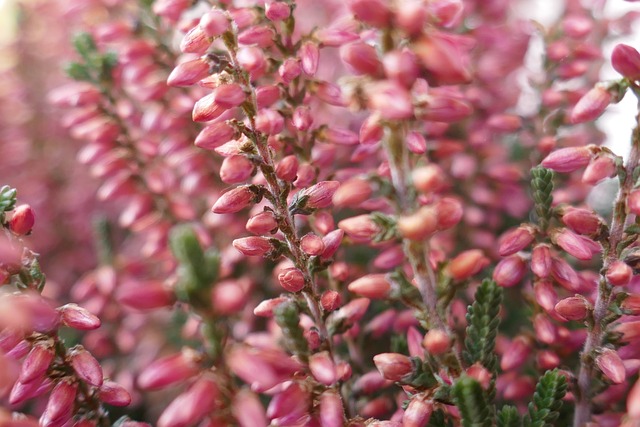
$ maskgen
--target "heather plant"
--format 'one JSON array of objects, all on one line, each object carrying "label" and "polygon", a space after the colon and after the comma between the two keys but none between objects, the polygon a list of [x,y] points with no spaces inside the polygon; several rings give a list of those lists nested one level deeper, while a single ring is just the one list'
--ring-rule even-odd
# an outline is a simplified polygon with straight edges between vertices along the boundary
[{"label": "heather plant", "polygon": [[[556,20],[546,25],[523,18],[509,1],[412,0],[270,1],[103,0],[49,8],[74,22],[73,55],[64,55],[69,82],[53,87],[46,98],[71,140],[66,148],[96,181],[72,180],[55,191],[84,191],[96,184],[95,203],[78,207],[85,217],[101,214],[92,231],[77,241],[94,240],[94,268],[75,275],[87,263],[86,245],[78,248],[54,293],[32,247],[41,231],[58,225],[40,221],[10,186],[0,188],[0,221],[4,233],[0,255],[0,392],[2,425],[163,427],[212,426],[632,426],[640,424],[638,250],[640,199],[640,114],[627,153],[615,153],[594,123],[610,105],[640,94],[640,53],[632,46],[617,43],[611,55],[602,52],[603,43],[630,32],[636,13],[613,19],[604,15],[605,1],[566,0]],[[595,185],[617,184],[610,211],[596,211],[587,201]],[[620,74],[615,81],[600,81],[599,72],[606,61]],[[22,130],[30,124],[15,120],[11,128]],[[60,202],[50,197],[52,213]]]}]

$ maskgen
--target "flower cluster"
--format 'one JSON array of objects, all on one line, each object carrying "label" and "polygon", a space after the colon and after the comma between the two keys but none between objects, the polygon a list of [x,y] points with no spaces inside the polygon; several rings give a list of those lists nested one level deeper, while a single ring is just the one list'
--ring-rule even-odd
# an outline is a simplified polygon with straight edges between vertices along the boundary
[{"label": "flower cluster", "polygon": [[[0,220],[6,236],[0,245],[0,399],[12,412],[0,409],[0,421],[10,425],[76,426],[175,427],[204,426],[404,426],[637,425],[640,421],[640,319],[638,220],[640,212],[640,122],[632,133],[630,153],[624,158],[609,147],[593,122],[627,94],[640,97],[640,53],[633,47],[619,43],[608,57],[601,52],[604,41],[630,32],[636,13],[612,19],[604,15],[604,1],[566,0],[557,19],[547,25],[527,20],[520,9],[506,0],[425,0],[269,1],[105,0],[50,8],[79,26],[66,67],[70,81],[52,88],[47,98],[64,129],[79,147],[75,157],[96,182],[95,198],[105,214],[95,228],[94,269],[86,269],[87,251],[80,249],[59,280],[69,281],[50,295],[36,253],[28,248],[36,218],[30,205],[15,206],[15,189],[0,188]],[[611,211],[596,211],[587,201],[593,186],[618,184]],[[602,83],[597,75],[606,61],[620,74],[617,80]],[[66,191],[93,185],[83,179],[70,182]],[[49,218],[34,231],[57,225]],[[59,200],[47,201],[57,213]]]}]

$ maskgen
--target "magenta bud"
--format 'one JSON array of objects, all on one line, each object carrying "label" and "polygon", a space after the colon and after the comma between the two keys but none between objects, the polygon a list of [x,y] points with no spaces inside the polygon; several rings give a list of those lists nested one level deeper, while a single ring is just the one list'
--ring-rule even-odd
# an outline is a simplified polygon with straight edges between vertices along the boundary
[{"label": "magenta bud", "polygon": [[302,68],[299,60],[292,58],[287,58],[279,68],[278,72],[284,84],[289,84],[302,73]]},{"label": "magenta bud", "polygon": [[100,387],[103,382],[103,372],[99,362],[95,359],[91,353],[86,350],[79,344],[70,350],[69,354],[71,365],[79,378],[85,382],[95,387]]},{"label": "magenta bud", "polygon": [[348,285],[348,290],[358,295],[372,299],[383,299],[387,297],[391,289],[391,285],[387,279],[385,274],[370,274],[359,278]]},{"label": "magenta bud", "polygon": [[640,53],[634,48],[625,44],[617,44],[613,51],[611,60],[613,68],[619,73],[633,81],[640,80]]},{"label": "magenta bud", "polygon": [[419,74],[419,69],[416,57],[414,53],[407,49],[404,49],[400,51],[393,51],[386,54],[383,59],[384,70],[388,79],[393,80],[409,88],[413,85]]},{"label": "magenta bud", "polygon": [[333,204],[337,207],[357,207],[361,203],[369,199],[373,191],[368,180],[360,178],[355,178],[343,183],[336,191],[333,196]]},{"label": "magenta bud", "polygon": [[240,44],[247,45],[256,45],[261,48],[266,48],[273,44],[274,36],[274,31],[268,26],[253,26],[248,28],[243,31],[238,35],[237,39]]},{"label": "magenta bud", "polygon": [[87,310],[75,304],[67,304],[57,309],[60,312],[62,323],[75,329],[82,330],[91,330],[99,328],[101,324],[99,319]]},{"label": "magenta bud", "polygon": [[329,321],[340,322],[344,322],[345,325],[353,325],[359,321],[365,314],[370,304],[370,300],[367,298],[358,298],[351,301],[332,313],[329,318]]},{"label": "magenta bud", "polygon": [[271,419],[273,424],[278,425],[294,425],[306,414],[308,414],[310,401],[310,393],[304,388],[297,383],[291,382],[283,391],[275,395],[269,403],[266,414],[269,419]]},{"label": "magenta bud", "polygon": [[640,314],[640,295],[636,294],[630,294],[623,300],[621,304],[621,308],[627,312],[634,315]]},{"label": "magenta bud", "polygon": [[410,93],[406,88],[395,81],[385,80],[371,85],[369,96],[369,107],[374,111],[380,114],[382,118],[390,120],[400,120],[412,118],[414,114],[413,102]]},{"label": "magenta bud", "polygon": [[215,93],[211,93],[203,97],[196,102],[193,107],[192,114],[192,120],[195,122],[206,122],[215,119],[223,114],[227,109],[222,107],[215,102]]},{"label": "magenta bud", "polygon": [[414,371],[413,363],[410,358],[404,355],[396,353],[384,353],[376,355],[373,359],[376,367],[382,376],[387,379],[396,382],[402,381],[402,379],[411,375]]},{"label": "magenta bud", "polygon": [[505,371],[516,369],[524,364],[531,351],[531,344],[527,338],[520,336],[515,338],[505,350],[502,356],[500,364],[501,369]]},{"label": "magenta bud", "polygon": [[512,287],[519,283],[523,278],[526,271],[526,264],[520,256],[516,255],[513,255],[500,261],[496,266],[493,273],[493,278],[499,286],[506,287]]},{"label": "magenta bud", "polygon": [[109,405],[116,406],[128,406],[131,402],[131,396],[127,390],[122,386],[112,381],[106,380],[102,385],[99,390],[98,395],[101,401]]},{"label": "magenta bud", "polygon": [[231,243],[238,251],[247,256],[260,256],[264,255],[273,249],[269,239],[261,237],[255,236],[251,236],[248,237],[236,239]]},{"label": "magenta bud", "polygon": [[158,390],[177,383],[182,382],[196,375],[200,370],[199,364],[200,357],[194,350],[186,349],[179,353],[164,357],[153,362],[142,371],[138,378],[138,384],[142,389],[149,390]]},{"label": "magenta bud", "polygon": [[197,25],[189,31],[183,38],[180,45],[180,50],[185,53],[193,53],[201,55],[205,53],[211,44],[212,40],[207,35],[202,28],[198,25]]},{"label": "magenta bud", "polygon": [[633,271],[629,265],[619,260],[617,260],[611,263],[606,273],[606,277],[609,283],[614,286],[623,286],[627,285],[630,281],[633,275]]},{"label": "magenta bud", "polygon": [[239,154],[225,157],[220,168],[220,177],[222,181],[227,184],[237,184],[246,181],[253,174],[254,168],[253,162],[243,155]]},{"label": "magenta bud", "polygon": [[580,321],[585,319],[592,308],[583,296],[575,296],[562,299],[555,305],[555,310],[559,315],[568,320],[573,320]]},{"label": "magenta bud", "polygon": [[325,312],[330,312],[339,309],[341,305],[341,298],[340,294],[336,291],[332,290],[326,290],[321,296],[320,302],[322,307]]},{"label": "magenta bud", "polygon": [[355,42],[342,46],[340,49],[340,56],[342,60],[354,74],[365,74],[373,76],[380,75],[382,71],[382,64],[374,47],[363,42]]},{"label": "magenta bud", "polygon": [[170,307],[176,300],[174,292],[159,281],[149,281],[142,283],[128,283],[127,286],[120,286],[117,291],[116,296],[117,302],[125,306],[139,310],[146,310],[155,309],[163,307]]},{"label": "magenta bud", "polygon": [[483,251],[478,249],[473,249],[471,250],[463,251],[451,261],[447,267],[447,270],[450,276],[456,280],[464,280],[476,274],[486,267],[489,263],[489,259],[485,257]]},{"label": "magenta bud", "polygon": [[422,346],[431,354],[435,355],[439,355],[445,353],[450,349],[451,345],[451,340],[448,334],[444,331],[440,329],[430,329],[426,334],[422,342]]},{"label": "magenta bud", "polygon": [[550,312],[554,311],[555,306],[558,301],[558,297],[556,292],[552,284],[548,281],[537,281],[534,287],[534,290],[536,301],[546,312]]},{"label": "magenta bud", "polygon": [[433,411],[433,403],[424,396],[420,395],[417,395],[412,398],[403,414],[402,421],[402,427],[423,427],[427,425]]},{"label": "magenta bud", "polygon": [[405,140],[408,150],[415,154],[422,154],[426,153],[427,149],[427,143],[424,137],[421,133],[415,131],[411,131],[407,133]]},{"label": "magenta bud", "polygon": [[[290,292],[297,292],[303,289],[305,285],[305,277],[302,271],[296,268],[288,268],[280,272],[278,276],[278,280],[281,286],[286,290]],[[235,246],[235,240],[234,243]]]},{"label": "magenta bud", "polygon": [[602,250],[599,244],[586,237],[578,235],[567,229],[562,229],[562,231],[557,232],[552,232],[551,237],[555,242],[555,243],[571,255],[581,260],[591,260],[594,254]]},{"label": "magenta bud", "polygon": [[592,156],[592,151],[590,147],[583,146],[579,147],[570,147],[557,150],[548,155],[541,163],[545,168],[551,169],[557,172],[566,173],[575,171],[588,165]]},{"label": "magenta bud", "polygon": [[284,128],[284,120],[282,116],[277,111],[270,109],[261,109],[257,114],[255,121],[255,129],[260,132],[270,135],[274,135],[280,133]]},{"label": "magenta bud", "polygon": [[469,66],[469,60],[467,49],[468,39],[460,37],[455,37],[449,34],[434,31],[427,33],[414,43],[414,52],[427,70],[432,74],[432,78],[440,85],[448,85],[465,83],[469,82],[472,76]]},{"label": "magenta bud", "polygon": [[280,99],[280,88],[275,85],[267,85],[258,87],[255,91],[256,101],[258,109],[266,108],[272,105]]},{"label": "magenta bud", "polygon": [[375,113],[368,116],[363,122],[360,128],[359,133],[359,140],[360,144],[365,145],[370,145],[375,144],[381,141],[384,135],[384,129],[380,121],[381,118],[379,114]]},{"label": "magenta bud", "polygon": [[469,367],[465,372],[467,376],[474,379],[479,382],[483,389],[487,390],[491,383],[492,375],[487,369],[478,362]]},{"label": "magenta bud", "polygon": [[323,427],[344,427],[344,407],[339,393],[332,389],[328,389],[321,394],[319,399],[320,401],[319,407],[320,419],[320,425]]},{"label": "magenta bud", "polygon": [[344,236],[344,231],[340,229],[329,232],[326,236],[324,236],[322,240],[325,248],[321,255],[322,259],[328,259],[332,257],[339,248],[341,243]]},{"label": "magenta bud", "polygon": [[260,400],[256,394],[247,389],[243,389],[234,395],[231,407],[231,411],[235,419],[238,423],[239,427],[267,427],[269,424],[266,417],[264,408]]},{"label": "magenta bud", "polygon": [[615,384],[620,384],[624,382],[626,378],[626,372],[625,367],[619,355],[615,350],[607,349],[603,349],[599,356],[596,359],[596,364],[600,370],[609,380]]},{"label": "magenta bud", "polygon": [[40,419],[40,425],[46,427],[63,424],[67,420],[70,418],[73,412],[74,404],[76,398],[78,385],[77,383],[71,383],[66,379],[62,379],[53,389],[50,396],[45,410]]},{"label": "magenta bud", "polygon": [[253,312],[255,316],[262,317],[273,317],[273,312],[276,307],[285,302],[289,300],[285,297],[276,297],[278,298],[268,299],[261,302],[254,308]]},{"label": "magenta bud", "polygon": [[596,86],[590,90],[581,98],[578,101],[574,107],[570,115],[570,119],[571,123],[576,124],[594,120],[601,115],[612,101],[613,96],[610,91],[600,86]]},{"label": "magenta bud", "polygon": [[556,340],[558,336],[558,332],[556,327],[549,317],[544,314],[540,313],[535,316],[533,323],[534,329],[536,334],[536,338],[541,342],[547,344],[553,344]]},{"label": "magenta bud", "polygon": [[276,176],[283,181],[292,182],[296,180],[297,176],[299,163],[297,157],[294,155],[289,155],[280,160],[276,167]]},{"label": "magenta bud", "polygon": [[528,247],[533,241],[535,237],[535,230],[532,226],[525,224],[504,234],[500,239],[499,254],[501,256],[506,256],[514,254]]},{"label": "magenta bud", "polygon": [[640,419],[640,379],[635,382],[635,383],[628,393],[626,403],[627,409],[627,414],[634,419]]},{"label": "magenta bud", "polygon": [[327,386],[333,385],[338,379],[336,366],[328,352],[324,351],[323,352],[315,353],[309,357],[309,368],[314,378],[319,382]]},{"label": "magenta bud", "polygon": [[199,133],[194,142],[196,146],[205,149],[212,150],[224,144],[238,136],[236,130],[225,122],[219,122],[206,127]]},{"label": "magenta bud", "polygon": [[578,288],[578,284],[580,280],[577,273],[571,266],[568,262],[563,259],[558,257],[554,257],[551,261],[551,276],[562,286],[570,291],[574,291]]},{"label": "magenta bud", "polygon": [[602,221],[595,212],[587,209],[569,208],[563,214],[561,219],[564,224],[576,233],[584,235],[594,235],[598,233],[603,225]]},{"label": "magenta bud", "polygon": [[292,117],[292,121],[293,125],[297,130],[301,131],[305,131],[309,129],[313,123],[313,118],[310,111],[309,107],[305,106],[300,106],[295,109]]},{"label": "magenta bud", "polygon": [[19,206],[14,210],[11,218],[8,222],[9,228],[14,234],[21,236],[30,233],[35,223],[35,215],[33,210],[30,206],[25,204]]},{"label": "magenta bud", "polygon": [[615,326],[613,330],[621,334],[621,342],[630,342],[640,337],[640,321],[629,321],[627,322],[621,323]]},{"label": "magenta bud", "polygon": [[553,369],[559,366],[561,362],[560,357],[554,352],[547,350],[541,350],[536,355],[536,361],[540,369],[547,370]]},{"label": "magenta bud", "polygon": [[204,376],[199,379],[185,392],[181,394],[176,398],[165,408],[157,422],[157,427],[185,427],[194,425],[204,417],[215,409],[218,397],[220,393],[217,385],[213,378],[209,376]]},{"label": "magenta bud", "polygon": [[532,252],[531,265],[531,269],[534,274],[539,277],[544,278],[548,277],[551,271],[551,252],[549,246],[545,245],[538,245],[534,247]]},{"label": "magenta bud", "polygon": [[337,181],[323,181],[305,189],[300,192],[300,197],[306,197],[306,207],[313,209],[322,209],[331,206],[333,195],[341,184]]},{"label": "magenta bud", "polygon": [[249,206],[249,205],[258,201],[258,197],[251,186],[241,186],[234,188],[220,196],[212,208],[212,212],[220,214],[236,213]]},{"label": "magenta bud", "polygon": [[392,17],[392,13],[387,2],[380,0],[348,0],[347,5],[351,12],[355,15],[358,20],[377,28],[384,28],[389,24]]},{"label": "magenta bud", "polygon": [[212,38],[217,37],[221,35],[226,31],[227,31],[230,25],[229,20],[223,11],[217,9],[213,9],[202,16],[200,20],[199,25],[206,36]]},{"label": "magenta bud", "polygon": [[33,347],[23,362],[18,380],[23,383],[28,383],[43,375],[49,367],[55,356],[54,350],[50,342],[38,342]]},{"label": "magenta bud", "polygon": [[338,223],[338,227],[346,233],[350,237],[359,240],[371,240],[381,231],[379,227],[368,214],[361,215],[345,219]]},{"label": "magenta bud", "polygon": [[441,191],[446,185],[447,180],[445,172],[436,164],[433,163],[413,169],[411,175],[414,185],[419,192],[424,193],[432,193]]},{"label": "magenta bud", "polygon": [[220,85],[213,91],[213,98],[215,103],[222,108],[227,109],[236,107],[242,104],[246,97],[244,90],[239,84],[233,83]]},{"label": "magenta bud", "polygon": [[206,59],[202,58],[197,58],[199,59],[184,62],[177,65],[167,79],[167,85],[177,87],[186,86],[190,86],[198,82],[206,77],[210,74],[210,66]]},{"label": "magenta bud", "polygon": [[582,178],[582,182],[589,185],[595,185],[604,180],[615,176],[617,169],[614,160],[608,156],[601,156],[590,162],[589,164],[583,173]]},{"label": "magenta bud", "polygon": [[45,377],[41,377],[26,383],[23,383],[19,380],[15,382],[10,392],[8,401],[12,405],[17,405],[27,400],[40,395],[51,389],[51,380]]},{"label": "magenta bud", "polygon": [[265,15],[269,20],[274,21],[281,21],[289,17],[291,12],[290,6],[284,2],[277,1],[265,4]]},{"label": "magenta bud", "polygon": [[271,211],[264,211],[255,215],[248,220],[246,226],[246,230],[252,233],[257,235],[261,235],[269,233],[274,233],[278,228],[278,224],[275,217],[274,213]]},{"label": "magenta bud", "polygon": [[322,255],[325,250],[325,245],[322,238],[312,233],[309,233],[302,237],[300,241],[301,249],[307,254],[311,256],[317,256]]},{"label": "magenta bud", "polygon": [[265,72],[267,65],[267,61],[263,52],[259,47],[253,46],[246,47],[243,47],[238,50],[237,58],[239,63],[245,70],[249,72],[252,80],[255,80],[261,76]]},{"label": "magenta bud", "polygon": [[640,215],[640,190],[635,190],[630,192],[628,196],[626,201],[627,203],[627,207],[631,213],[635,214],[636,215]]},{"label": "magenta bud", "polygon": [[299,58],[300,58],[303,71],[309,76],[313,76],[316,72],[318,67],[319,57],[319,49],[317,45],[310,41],[306,41],[308,42],[303,43],[298,52]]}]

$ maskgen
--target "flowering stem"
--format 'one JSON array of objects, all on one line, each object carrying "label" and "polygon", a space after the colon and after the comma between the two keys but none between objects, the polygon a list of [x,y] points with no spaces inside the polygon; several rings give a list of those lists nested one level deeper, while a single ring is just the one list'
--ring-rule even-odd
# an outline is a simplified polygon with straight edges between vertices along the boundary
[{"label": "flowering stem", "polygon": [[617,248],[624,238],[624,228],[628,217],[626,202],[629,194],[634,186],[634,171],[640,164],[640,111],[636,117],[636,126],[632,135],[632,144],[630,154],[624,169],[625,174],[620,186],[614,205],[609,237],[605,250],[602,270],[598,288],[598,292],[593,313],[593,323],[588,335],[581,355],[576,406],[574,417],[574,427],[580,427],[589,421],[591,414],[591,401],[590,390],[594,367],[594,358],[592,353],[600,346],[607,325],[603,324],[612,295],[612,286],[607,282],[605,275],[611,264],[619,258],[621,248]]}]

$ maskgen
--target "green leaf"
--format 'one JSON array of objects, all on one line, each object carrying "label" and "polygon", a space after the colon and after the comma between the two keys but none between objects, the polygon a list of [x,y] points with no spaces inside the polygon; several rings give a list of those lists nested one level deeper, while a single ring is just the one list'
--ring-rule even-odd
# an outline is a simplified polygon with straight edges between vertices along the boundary
[{"label": "green leaf", "polygon": [[535,203],[535,209],[538,219],[540,228],[544,231],[547,227],[552,214],[551,207],[553,199],[552,194],[554,187],[553,182],[554,172],[541,166],[537,166],[531,170],[531,178],[532,196]]},{"label": "green leaf", "polygon": [[497,415],[497,427],[522,427],[521,418],[515,406],[508,405],[504,405],[500,410]]},{"label": "green leaf", "polygon": [[547,371],[540,379],[536,387],[532,402],[528,406],[528,413],[524,419],[524,427],[553,427],[559,415],[559,411],[562,405],[562,400],[565,395],[567,387],[566,378],[559,373],[556,368],[552,371]]},{"label": "green leaf", "polygon": [[463,427],[490,427],[494,424],[493,416],[486,394],[479,382],[469,377],[463,376],[457,381],[453,387],[453,391],[454,399],[461,415]]},{"label": "green leaf", "polygon": [[75,35],[73,39],[73,44],[75,49],[78,53],[87,63],[91,63],[95,54],[97,53],[97,47],[93,38],[92,35],[86,32],[84,32]]},{"label": "green leaf", "polygon": [[17,200],[16,195],[17,197],[17,190],[7,185],[3,185],[5,186],[0,187],[0,214],[13,210],[15,206]]},{"label": "green leaf", "polygon": [[293,353],[306,359],[308,352],[307,340],[305,339],[303,330],[300,326],[300,315],[299,310],[295,303],[291,301],[280,303],[274,310],[274,318],[282,330],[283,335],[286,347]]},{"label": "green leaf", "polygon": [[66,65],[65,70],[66,74],[72,79],[78,81],[92,81],[94,80],[87,66],[83,64],[76,62],[72,62]]},{"label": "green leaf", "polygon": [[485,279],[476,291],[475,300],[468,308],[466,317],[468,326],[466,330],[465,347],[463,354],[464,361],[469,365],[479,362],[490,371],[495,374],[497,370],[497,357],[494,352],[495,342],[496,336],[498,331],[499,321],[498,315],[502,298],[502,290],[493,280]]}]

